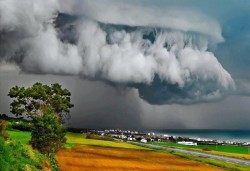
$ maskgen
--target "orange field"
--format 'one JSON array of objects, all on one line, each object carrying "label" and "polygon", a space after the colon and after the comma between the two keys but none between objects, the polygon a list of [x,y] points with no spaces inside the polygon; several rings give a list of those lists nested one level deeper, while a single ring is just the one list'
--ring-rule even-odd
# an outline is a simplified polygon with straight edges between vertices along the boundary
[{"label": "orange field", "polygon": [[57,153],[57,159],[62,171],[125,171],[167,171],[165,170],[177,171],[181,170],[188,171],[218,171],[222,169],[216,167],[185,159],[166,153],[155,152],[126,149],[116,148],[111,148],[88,146],[78,146],[76,147],[62,150]]}]

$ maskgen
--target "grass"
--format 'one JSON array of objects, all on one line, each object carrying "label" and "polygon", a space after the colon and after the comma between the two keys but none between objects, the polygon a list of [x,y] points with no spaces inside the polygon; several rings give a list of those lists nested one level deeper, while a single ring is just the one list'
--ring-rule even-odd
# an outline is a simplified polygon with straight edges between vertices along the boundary
[{"label": "grass", "polygon": [[[175,147],[187,149],[191,149],[193,150],[205,152],[207,153],[221,155],[231,157],[246,159],[250,160],[250,156],[249,154],[245,154],[247,149],[246,147],[225,146],[219,146],[216,148],[217,147],[213,145],[207,146],[209,145],[188,146],[172,143],[158,142],[154,142],[154,144],[163,145],[161,146]],[[103,146],[114,147],[129,148],[136,149],[140,148],[140,147],[135,145],[124,143],[116,142],[106,141],[91,139],[86,139],[86,137],[84,134],[72,133],[68,132],[66,136],[67,140],[67,142],[64,146],[67,148],[71,148],[75,146],[77,144],[90,145]],[[11,139],[22,142],[22,143],[27,144],[31,137],[31,133],[29,132],[17,131],[8,131],[9,134]],[[206,148],[207,148],[211,150],[212,151],[204,151],[201,149]],[[142,148],[140,149],[145,149],[145,147],[141,147]],[[229,148],[234,148],[232,149]]]},{"label": "grass", "polygon": [[[246,149],[246,147],[243,147],[244,148],[242,151],[242,147],[241,147],[232,146],[228,145],[224,147],[223,146],[219,146],[217,147],[214,145],[205,145],[191,146],[187,146],[173,143],[159,142],[155,142],[151,144],[155,144],[163,146],[171,147],[180,148],[188,150],[192,150],[206,153],[211,154],[224,156],[237,158],[241,159],[245,159],[250,160],[250,155],[248,154],[240,153],[240,151],[247,152],[245,151]],[[202,149],[207,148],[212,151],[205,151]],[[230,149],[230,148],[235,148],[231,150]],[[215,151],[216,149],[218,151]],[[239,153],[236,152],[238,151]],[[215,150],[214,149],[215,147]]]},{"label": "grass", "polygon": [[248,154],[248,147],[242,147],[230,145],[204,145],[190,146],[173,143],[163,142],[155,142],[152,144],[162,145],[160,146],[175,147],[193,149],[199,149],[201,150],[206,148],[212,151],[225,152],[229,153],[244,154]]},{"label": "grass", "polygon": [[90,146],[86,146],[82,145],[70,149],[66,149],[62,150],[57,153],[57,159],[60,167],[63,171],[72,170],[76,171],[80,170],[91,171],[95,170],[96,171],[125,171],[129,170],[144,171],[167,171],[169,170],[174,171],[178,170],[189,171],[208,171],[212,170],[217,171],[223,170],[221,168],[202,163],[181,158],[168,153],[157,152],[137,150],[132,149],[118,148],[113,148]]},{"label": "grass", "polygon": [[[155,165],[160,167],[158,168],[163,168],[160,163],[164,161],[168,169],[171,165],[172,170],[181,170],[177,164],[174,165],[166,162],[164,158],[156,157],[153,155],[149,157],[154,150],[150,151],[151,149],[127,143],[101,140],[91,139],[86,139],[86,135],[68,132],[66,135],[67,141],[65,145],[66,149],[62,151],[67,155],[63,158],[60,158],[61,162],[65,160],[65,164],[70,168],[68,165],[71,161],[70,160],[74,161],[87,160],[89,165],[86,170],[93,167],[92,165],[97,164],[93,162],[98,162],[98,165],[106,165],[105,162],[109,163],[106,170],[118,170],[130,170],[129,166],[134,167],[134,170],[147,170],[151,168],[155,168],[153,162],[160,162]],[[202,163],[201,165],[193,164],[197,167],[191,167],[190,165],[191,170],[196,170],[195,168],[205,167],[207,163],[224,168],[232,170],[243,171],[249,170],[249,167],[237,164],[233,164],[216,160],[209,159],[173,152],[173,154],[183,157],[187,159],[198,161]],[[31,132],[13,131],[8,131],[11,140],[21,144],[24,144],[24,148],[30,151],[30,146],[27,145],[31,137]],[[238,148],[234,146],[227,146],[224,148],[220,148],[223,146],[218,146],[218,151],[206,151],[209,153],[241,158],[246,158],[250,156],[246,154],[242,154],[242,150],[228,149],[231,148]],[[176,147],[195,150],[200,151],[204,148],[213,149],[214,147],[210,146],[210,148],[207,146],[192,146],[187,146],[171,143],[166,143],[154,142],[160,145],[171,147]],[[30,161],[25,160],[20,160],[28,166],[24,166],[36,171],[36,167],[41,167],[35,162],[26,164]],[[91,156],[84,156],[78,159],[77,155],[84,155],[81,153],[86,152],[85,150],[92,150],[91,154],[85,154]],[[170,154],[165,154],[167,159],[172,159],[169,161],[174,161],[178,162],[177,158],[171,158],[174,157]],[[97,155],[95,158],[91,158],[94,150],[101,150],[100,154],[95,154]],[[81,164],[75,164],[71,163],[73,168],[71,169],[76,171]],[[33,153],[35,156],[39,156],[38,152],[29,152],[28,156]],[[72,155],[75,155],[76,159],[72,156],[67,152],[72,152]],[[128,166],[124,165],[121,163],[126,163],[130,165]],[[241,154],[232,153],[228,153],[233,151]],[[41,156],[36,158],[41,161]],[[162,170],[156,168],[150,170]],[[126,156],[131,156],[126,159],[124,157]],[[105,148],[107,147],[116,147],[114,148]],[[93,159],[92,162],[88,160]],[[163,170],[170,170],[165,168]],[[75,146],[77,145],[83,145],[81,146]],[[117,153],[120,156],[116,156]],[[145,165],[148,168],[144,168]],[[205,170],[203,169],[197,169],[200,170]],[[4,157],[5,159],[9,157]],[[113,161],[115,163],[112,165]]]},{"label": "grass", "polygon": [[235,164],[227,162],[211,159],[200,157],[198,157],[182,153],[176,152],[170,152],[173,154],[187,159],[197,161],[199,162],[208,164],[220,167],[221,168],[228,169],[226,170],[243,171],[250,171],[249,166],[239,164]]},{"label": "grass", "polygon": [[19,141],[24,144],[28,144],[28,142],[29,142],[31,138],[31,134],[30,132],[16,131],[6,131],[9,133],[10,137],[10,139],[17,141]]},{"label": "grass", "polygon": [[[219,155],[228,157],[232,157],[241,159],[245,159],[250,160],[250,155],[248,154],[241,154],[231,153],[225,152],[211,151],[204,151],[206,152],[204,153]],[[198,150],[196,151],[200,151],[205,152],[201,150]]]},{"label": "grass", "polygon": [[76,144],[70,143],[65,143],[64,146],[66,148],[71,148],[76,146]]},{"label": "grass", "polygon": [[[130,144],[122,142],[118,142],[102,140],[90,139],[86,139],[86,135],[81,134],[77,133],[71,133],[69,132],[66,134],[67,142],[65,145],[66,148],[70,148],[73,147],[78,144],[81,145],[86,145],[101,146],[108,147],[125,148],[136,149],[145,150],[149,150],[151,149],[147,148]],[[11,139],[22,142],[22,143],[27,144],[31,138],[31,133],[29,132],[15,131],[11,130],[13,131],[8,131],[9,134]]]},{"label": "grass", "polygon": [[[14,171],[18,171],[35,170],[33,171],[41,170],[47,168],[44,164],[47,163],[47,158],[38,152],[34,150],[28,145],[21,143],[23,142],[13,140],[9,140],[5,141],[1,138],[0,139],[0,170],[3,171],[7,171],[11,170]],[[49,167],[49,164],[46,165]]]},{"label": "grass", "polygon": [[88,139],[85,138],[85,135],[77,133],[67,133],[66,136],[67,140],[67,144],[77,144],[86,145],[99,146],[108,147],[125,148],[134,149],[145,150],[149,150],[151,149],[147,148],[131,144],[122,142],[106,141],[104,140]]},{"label": "grass", "polygon": [[[31,145],[29,145],[29,142],[31,138],[31,132],[20,131],[16,130],[10,130],[6,131],[9,133],[9,141],[12,143],[16,143],[21,148],[25,149],[29,149],[28,152],[28,154],[22,154],[22,156],[18,158],[21,163],[20,165],[23,164],[27,163],[25,160],[21,160],[23,156],[24,157],[28,157],[28,155],[32,154],[32,155],[35,159],[33,160],[37,161],[32,163],[33,159],[28,158],[29,163],[25,165],[25,169],[24,170],[37,170],[34,166],[34,164],[37,168],[38,166],[40,167],[39,169],[40,171],[42,167],[43,170],[51,170],[53,171],[57,169],[56,161],[54,156],[53,155],[49,156],[49,157],[42,154],[37,151],[32,149]],[[19,171],[23,170],[23,167],[24,166],[15,166],[13,168]],[[14,156],[19,153],[18,149],[13,149],[13,152],[10,153],[15,155]],[[38,162],[39,160],[39,165],[35,162]],[[1,169],[0,167],[0,171],[2,171]]]}]

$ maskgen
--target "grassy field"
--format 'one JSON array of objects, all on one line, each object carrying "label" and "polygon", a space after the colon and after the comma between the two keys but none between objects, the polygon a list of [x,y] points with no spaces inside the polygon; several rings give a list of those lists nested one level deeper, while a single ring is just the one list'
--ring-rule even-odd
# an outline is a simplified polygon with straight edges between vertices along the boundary
[{"label": "grassy field", "polygon": [[[173,143],[153,142],[159,145],[161,145],[171,147],[175,147],[189,149],[200,151],[212,154],[222,155],[225,156],[238,158],[249,159],[250,161],[250,155],[248,154],[243,154],[246,153],[247,148],[243,147],[227,146],[218,146],[218,148],[215,147],[217,146],[189,146],[181,145]],[[82,134],[70,133],[70,132],[66,134],[67,142],[65,145],[65,147],[69,148],[73,147],[78,144],[87,145],[103,146],[112,147],[124,148],[139,149],[145,149],[147,148],[137,146],[130,144],[120,142],[116,142],[99,140],[89,139],[85,139],[85,136]],[[31,136],[30,132],[14,131],[8,131],[9,134],[11,139],[22,142],[23,144],[27,144],[31,137]],[[212,151],[204,151],[201,149],[206,148],[207,148],[211,150]]]},{"label": "grassy field", "polygon": [[16,131],[8,131],[9,134],[11,139],[16,140],[14,141],[19,141],[24,144],[28,144],[28,142],[29,142],[31,138],[31,134],[30,132]]},{"label": "grassy field", "polygon": [[203,163],[198,162],[178,157],[168,153],[155,152],[149,151],[136,150],[120,148],[111,148],[92,146],[78,146],[73,148],[69,149],[62,150],[57,153],[57,159],[59,164],[62,171],[79,171],[84,169],[84,171],[111,171],[109,170],[116,171],[169,171],[167,170],[176,171],[182,170],[185,171],[212,171],[219,171],[223,169]]},{"label": "grassy field", "polygon": [[188,148],[191,149],[201,149],[201,150],[206,148],[212,151],[225,152],[229,153],[244,154],[248,154],[248,149],[247,147],[243,147],[228,145],[204,145],[190,146],[173,143],[161,142],[153,142],[153,144],[154,144],[170,147]]},{"label": "grassy field", "polygon": [[5,141],[0,137],[0,171],[11,171],[9,170],[18,171],[27,171],[31,170],[34,171],[50,169],[49,159],[37,151],[32,149],[31,146],[26,144],[27,140],[28,134],[22,132],[21,131],[19,135],[17,132],[12,132],[11,136],[12,138]]},{"label": "grassy field", "polygon": [[[162,146],[181,148],[184,149],[197,151],[206,153],[211,154],[219,155],[224,156],[237,158],[242,159],[246,159],[250,160],[250,154],[248,154],[246,153],[248,149],[246,147],[242,147],[230,146],[229,145],[225,146],[220,146],[216,147],[215,145],[207,145],[189,146],[172,143],[159,142],[155,142],[151,144],[163,145]],[[212,151],[205,151],[202,149],[207,148]],[[231,148],[233,149],[230,149]]]},{"label": "grassy field", "polygon": [[67,143],[70,144],[76,144],[87,145],[98,146],[109,147],[126,148],[133,149],[146,150],[150,150],[149,148],[141,147],[142,146],[137,146],[135,145],[122,142],[107,141],[103,140],[87,139],[83,137],[86,137],[82,134],[72,133],[67,133],[66,137],[67,139]]},{"label": "grassy field", "polygon": [[[205,154],[206,153],[211,154],[219,155],[224,156],[237,158],[241,159],[245,159],[250,160],[250,155],[248,154],[241,154],[231,153],[225,152],[211,151],[205,151]],[[197,151],[199,151],[204,152],[204,151],[202,150],[197,149]]]},{"label": "grassy field", "polygon": [[[57,158],[63,170],[82,170],[79,168],[87,168],[84,170],[120,170],[118,171],[127,170],[175,170],[221,170],[218,168],[207,165],[210,164],[235,170],[242,170],[244,171],[248,169],[244,166],[236,165],[218,161],[209,159],[205,159],[192,156],[188,156],[184,154],[174,154],[174,155],[167,153],[156,152],[148,148],[138,146],[122,142],[109,141],[92,139],[86,139],[85,135],[81,134],[71,133],[66,133],[67,143],[64,145],[69,149],[64,149],[57,154]],[[11,140],[24,144],[28,143],[31,137],[30,132],[14,131],[7,131],[10,135]],[[216,151],[205,151],[208,153],[214,153],[216,154],[234,157],[250,159],[250,155],[244,154],[239,154]],[[159,145],[163,145],[171,147],[190,148],[186,146],[169,143],[158,143]],[[200,151],[205,147],[199,146],[191,148]],[[230,151],[227,148],[223,149],[220,148],[221,151],[225,150]],[[181,156],[182,158],[174,156],[175,155]],[[191,161],[193,160],[199,161],[200,162]]]},{"label": "grassy field", "polygon": [[[83,145],[102,146],[109,147],[126,148],[143,150],[151,150],[148,148],[142,147],[126,143],[121,142],[107,141],[103,140],[87,139],[86,140],[85,135],[77,133],[71,133],[69,132],[66,134],[67,142],[65,145],[65,147],[73,147],[78,144],[79,145]],[[9,134],[11,139],[22,142],[22,143],[27,144],[31,137],[31,133],[30,132],[14,131],[8,131]]]},{"label": "grassy field", "polygon": [[220,167],[221,168],[223,168],[227,170],[240,171],[250,171],[249,166],[242,165],[240,164],[236,164],[222,161],[211,159],[201,157],[193,156],[187,154],[176,152],[172,152],[172,154],[188,159],[195,161],[201,162],[204,163],[209,164]]}]

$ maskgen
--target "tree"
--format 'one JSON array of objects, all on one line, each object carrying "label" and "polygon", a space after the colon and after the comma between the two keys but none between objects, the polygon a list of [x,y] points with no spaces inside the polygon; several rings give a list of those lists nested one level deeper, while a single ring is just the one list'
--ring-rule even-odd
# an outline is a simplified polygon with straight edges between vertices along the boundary
[{"label": "tree", "polygon": [[17,116],[25,114],[30,117],[33,118],[39,115],[43,115],[44,113],[48,111],[49,107],[53,109],[55,113],[61,121],[69,116],[69,110],[74,106],[71,102],[70,98],[71,94],[69,90],[65,89],[64,89],[57,83],[50,85],[52,86],[45,85],[41,83],[36,83],[32,86],[27,88],[15,86],[16,87],[11,88],[8,94],[9,97],[14,98],[13,102],[10,105],[11,112]]},{"label": "tree", "polygon": [[31,133],[32,137],[30,142],[33,148],[38,150],[43,153],[48,154],[56,152],[60,148],[66,140],[65,138],[66,130],[62,125],[62,121],[69,115],[70,108],[74,106],[73,105],[70,98],[71,94],[69,90],[63,88],[57,83],[50,86],[40,83],[36,83],[32,86],[27,88],[21,87],[16,86],[10,89],[8,96],[14,99],[10,106],[11,112],[17,116],[25,114],[32,119],[33,127]]},{"label": "tree", "polygon": [[31,140],[30,142],[33,148],[38,149],[41,153],[49,155],[50,153],[54,153],[63,146],[63,145],[66,141],[65,134],[66,136],[66,129],[59,123],[57,118],[55,114],[54,115],[54,110],[50,108],[47,112],[40,116],[35,117],[33,120],[34,128],[33,126],[31,136]]}]

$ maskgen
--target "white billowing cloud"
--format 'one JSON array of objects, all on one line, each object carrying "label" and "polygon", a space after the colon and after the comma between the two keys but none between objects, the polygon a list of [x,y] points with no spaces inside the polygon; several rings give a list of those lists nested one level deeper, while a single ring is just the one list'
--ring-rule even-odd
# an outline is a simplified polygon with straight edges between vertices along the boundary
[{"label": "white billowing cloud", "polygon": [[55,12],[59,10],[59,7],[58,0],[24,0],[20,1],[16,0],[1,0],[0,3],[0,31],[4,30],[7,31],[17,31],[23,32],[23,36],[30,35],[36,35],[37,31],[39,31],[44,23],[44,22],[49,20]]},{"label": "white billowing cloud", "polygon": [[12,58],[18,58],[14,55],[21,54],[20,52],[24,45],[26,44],[22,43],[27,40],[25,39],[30,39],[34,38],[42,32],[44,31],[44,27],[48,24],[49,20],[53,18],[57,11],[59,11],[60,6],[59,5],[58,0],[24,0],[20,1],[16,0],[1,0],[0,3],[0,58],[4,58],[8,60]]},{"label": "white billowing cloud", "polygon": [[210,52],[195,50],[189,47],[183,49],[180,54],[180,62],[184,70],[188,71],[188,75],[194,75],[200,77],[201,79],[206,81],[211,80],[216,80],[222,87],[229,88],[234,84],[230,75],[221,65],[218,61],[214,54]]},{"label": "white billowing cloud", "polygon": [[126,25],[133,26],[142,26],[159,27],[166,28],[175,29],[183,31],[188,32],[188,31],[201,33],[209,36],[215,40],[213,41],[220,42],[224,41],[220,25],[217,21],[193,9],[178,8],[169,6],[169,7],[164,6],[162,7],[151,4],[149,5],[143,4],[143,0],[140,4],[136,3],[131,3],[131,1],[104,0],[103,0],[72,0],[71,2],[67,2],[62,5],[62,9],[74,14],[83,15],[87,16],[91,18],[100,22],[112,24]]},{"label": "white billowing cloud", "polygon": [[[156,35],[156,39],[153,43],[146,39],[143,39],[143,30],[138,30],[131,32],[127,32],[124,30],[107,33],[103,30],[100,27],[95,21],[83,20],[79,30],[80,37],[78,46],[83,57],[83,68],[82,73],[92,77],[99,76],[114,82],[121,82],[144,83],[149,84],[153,81],[155,74],[159,75],[162,80],[174,84],[178,84],[180,88],[186,85],[184,84],[193,80],[191,79],[199,79],[205,81],[215,81],[222,87],[226,89],[234,87],[234,83],[229,73],[223,68],[214,55],[206,50],[206,46],[201,47],[194,44],[193,45],[195,37],[178,31],[166,31]],[[107,42],[106,37],[110,37],[110,42]],[[168,46],[166,49],[166,43]]]},{"label": "white billowing cloud", "polygon": [[76,46],[62,42],[58,39],[56,30],[52,25],[48,25],[44,30],[38,33],[38,35],[29,39],[25,40],[26,45],[29,50],[28,50],[24,59],[21,64],[23,68],[27,71],[33,72],[37,72],[63,74],[79,74],[80,70],[82,66],[82,58],[78,54],[78,50]]},{"label": "white billowing cloud", "polygon": [[[71,44],[60,39],[57,29],[52,21],[57,11],[64,10],[61,1],[53,0],[23,0],[22,2],[17,0],[4,0],[0,2],[0,32],[15,33],[11,38],[15,48],[11,58],[3,56],[0,58],[17,61],[23,71],[38,73],[65,74],[83,75],[89,78],[99,78],[116,83],[140,83],[149,85],[153,82],[156,75],[164,82],[177,86],[185,92],[185,86],[193,82],[214,82],[213,92],[209,86],[208,94],[206,90],[207,84],[203,84],[196,86],[197,90],[192,90],[196,99],[205,100],[210,100],[219,98],[224,90],[234,89],[234,82],[230,75],[222,66],[213,54],[207,50],[208,42],[203,34],[211,36],[219,41],[223,40],[222,39],[218,23],[200,14],[184,11],[173,10],[169,9],[156,11],[147,7],[145,9],[138,6],[134,7],[128,4],[121,7],[114,1],[108,5],[104,4],[110,1],[81,1],[82,9],[81,14],[86,15],[73,25],[76,29],[77,39],[75,44]],[[159,29],[154,32],[155,36],[155,40],[151,41],[142,37],[149,32],[153,31],[145,26],[155,26],[173,29],[171,30]],[[116,26],[109,26],[110,23],[115,25],[119,24],[123,24],[131,26],[143,26],[143,28],[134,29],[129,31],[125,29],[116,29]],[[16,56],[20,50],[24,54]],[[96,21],[101,21],[105,28],[101,27],[101,24]],[[72,0],[72,4],[77,5],[79,4]],[[69,5],[72,13],[74,7]],[[70,8],[66,10],[70,13]],[[207,29],[210,27],[214,29]]]},{"label": "white billowing cloud", "polygon": [[141,49],[141,46],[144,41],[142,39],[142,35],[138,33],[127,33],[124,31],[118,31],[114,32],[110,35],[111,39],[111,44],[108,44],[106,40],[107,33],[102,30],[96,22],[92,21],[84,21],[79,29],[80,38],[78,46],[81,50],[83,58],[83,74],[94,77],[100,75],[106,79],[116,82],[122,82],[149,83],[153,81],[154,75],[154,71],[157,66],[156,63],[152,57],[147,57],[143,54],[146,49]]}]

